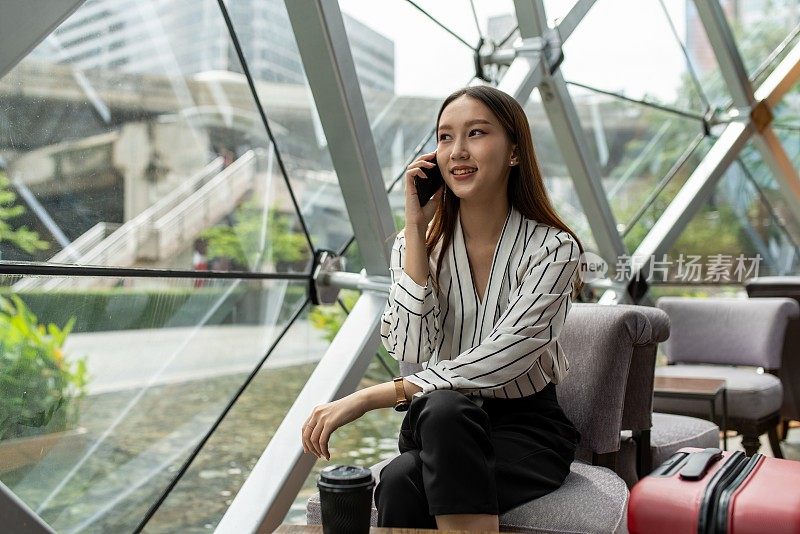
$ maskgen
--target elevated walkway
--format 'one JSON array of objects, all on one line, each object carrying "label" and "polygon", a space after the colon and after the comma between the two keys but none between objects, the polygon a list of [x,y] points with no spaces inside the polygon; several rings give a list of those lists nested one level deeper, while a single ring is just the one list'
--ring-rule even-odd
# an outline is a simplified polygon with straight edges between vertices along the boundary
[{"label": "elevated walkway", "polygon": [[[247,192],[253,188],[256,174],[256,159],[253,151],[249,151],[222,170],[222,158],[217,158],[197,173],[184,182],[181,186],[129,221],[107,234],[111,226],[107,223],[98,223],[68,247],[51,258],[50,263],[99,266],[131,267],[140,262],[159,262],[175,255],[183,249],[204,230],[216,224],[233,210]],[[15,291],[37,289],[51,290],[59,288],[77,287],[90,282],[94,288],[102,281],[98,279],[62,278],[27,278],[13,285]]]}]

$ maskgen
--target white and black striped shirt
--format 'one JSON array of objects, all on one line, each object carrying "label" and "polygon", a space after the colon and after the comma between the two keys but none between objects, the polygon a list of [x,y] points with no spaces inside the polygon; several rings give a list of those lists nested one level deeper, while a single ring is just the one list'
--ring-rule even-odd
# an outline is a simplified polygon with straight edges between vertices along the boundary
[{"label": "white and black striped shirt", "polygon": [[483,398],[517,398],[535,394],[550,382],[558,384],[567,374],[570,365],[557,339],[572,303],[571,294],[578,272],[580,250],[574,238],[566,231],[528,219],[511,206],[494,254],[483,302],[479,298],[473,282],[459,217],[457,217],[453,238],[441,267],[439,293],[434,295],[432,280],[442,243],[437,243],[429,258],[429,277],[424,287],[416,283],[404,270],[405,237],[402,230],[396,237],[391,254],[391,288],[381,325],[382,342],[391,356],[400,361],[429,364],[422,370],[405,378],[423,388],[415,397],[439,389],[454,389],[462,392],[481,406]]}]

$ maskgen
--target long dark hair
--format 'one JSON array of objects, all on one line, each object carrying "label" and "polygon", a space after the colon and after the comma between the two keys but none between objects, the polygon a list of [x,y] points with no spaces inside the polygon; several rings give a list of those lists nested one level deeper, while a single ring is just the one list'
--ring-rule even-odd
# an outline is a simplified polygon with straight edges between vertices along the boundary
[{"label": "long dark hair", "polygon": [[[519,164],[511,167],[507,189],[509,203],[527,218],[558,228],[571,234],[578,244],[581,254],[585,251],[576,234],[563,221],[555,211],[545,188],[540,167],[534,150],[529,123],[522,107],[513,97],[494,87],[481,85],[462,88],[450,94],[441,105],[436,120],[436,133],[443,110],[454,100],[465,95],[476,99],[488,107],[494,114],[504,129],[511,143],[517,145]],[[445,184],[442,198],[432,220],[426,239],[426,250],[428,258],[439,240],[443,240],[433,281],[437,292],[439,275],[445,251],[451,243],[460,203],[460,199]],[[583,286],[579,276],[576,281],[572,297],[577,297]]]}]

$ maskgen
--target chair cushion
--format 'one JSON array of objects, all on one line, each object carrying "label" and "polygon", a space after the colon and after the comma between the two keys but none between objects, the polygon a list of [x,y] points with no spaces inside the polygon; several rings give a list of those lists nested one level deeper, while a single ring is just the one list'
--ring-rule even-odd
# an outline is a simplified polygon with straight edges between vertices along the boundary
[{"label": "chair cushion", "polygon": [[[588,465],[577,461],[572,464],[570,473],[561,487],[554,492],[519,506],[501,515],[500,520],[501,531],[508,532],[543,533],[568,533],[626,532],[627,528],[626,519],[628,492],[625,482],[609,469]],[[307,524],[321,524],[321,512],[318,492],[307,500]],[[389,462],[391,458],[370,467],[377,482],[380,469]],[[377,511],[373,500],[371,526],[377,526]]]},{"label": "chair cushion", "polygon": [[681,448],[686,447],[696,447],[701,448],[720,447],[719,426],[709,421],[697,418],[663,413],[653,413],[653,426],[651,432],[651,442],[652,464],[655,469]]},{"label": "chair cushion", "polygon": [[[779,411],[782,403],[783,389],[780,380],[771,374],[757,372],[751,368],[716,365],[677,364],[657,367],[655,371],[656,376],[672,376],[703,378],[720,378],[726,380],[728,416],[734,418],[756,420]],[[694,400],[654,397],[653,411],[676,413],[708,419],[710,415],[710,402],[703,400]],[[721,395],[717,400],[716,407],[717,418],[721,417],[722,409]]]},{"label": "chair cushion", "polygon": [[593,533],[602,532],[607,533],[627,532],[626,512],[629,493],[625,482],[612,471],[602,467],[593,466],[576,461],[571,464],[571,471],[564,483],[558,490],[508,511],[500,516],[501,531],[537,533]]},{"label": "chair cushion", "polygon": [[[652,413],[651,444],[650,448],[653,470],[657,467],[682,447],[696,447],[700,448],[719,447],[719,427],[712,422],[692,417],[660,413]],[[620,450],[618,455],[617,472],[630,488],[639,480],[636,468],[636,456],[637,448],[630,431],[622,431],[621,436]]]}]

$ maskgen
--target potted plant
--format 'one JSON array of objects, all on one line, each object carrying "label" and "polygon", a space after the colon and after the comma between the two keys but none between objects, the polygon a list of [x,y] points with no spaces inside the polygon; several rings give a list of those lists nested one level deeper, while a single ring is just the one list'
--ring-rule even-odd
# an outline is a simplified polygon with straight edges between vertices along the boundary
[{"label": "potted plant", "polygon": [[75,316],[71,317],[63,328],[51,323],[47,325],[39,324],[37,318],[18,295],[12,295],[9,299],[0,297],[0,472],[16,468],[38,460],[61,439],[85,433],[84,429],[76,429],[78,418],[78,402],[85,394],[87,378],[85,357],[70,362],[64,356],[63,345],[75,322]]}]

